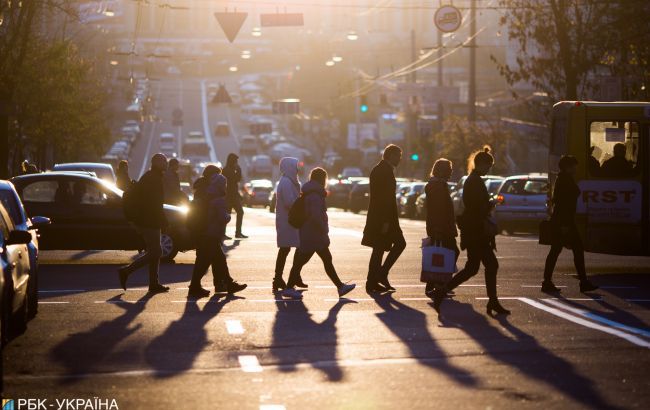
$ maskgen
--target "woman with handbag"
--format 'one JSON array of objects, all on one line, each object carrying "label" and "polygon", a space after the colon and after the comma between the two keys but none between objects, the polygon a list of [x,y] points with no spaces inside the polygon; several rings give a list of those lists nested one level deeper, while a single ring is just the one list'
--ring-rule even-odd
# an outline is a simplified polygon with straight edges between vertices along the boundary
[{"label": "woman with handbag", "polygon": [[496,248],[495,237],[497,233],[495,224],[491,218],[491,207],[489,194],[481,177],[488,173],[494,162],[488,146],[482,151],[477,152],[471,161],[472,169],[464,184],[463,201],[465,208],[463,215],[459,220],[459,226],[461,230],[461,249],[467,249],[468,259],[464,268],[457,274],[443,287],[436,289],[434,293],[434,307],[440,314],[440,306],[447,292],[452,290],[478,273],[481,262],[485,268],[485,279],[487,294],[489,299],[486,309],[488,314],[509,314],[510,311],[501,306],[497,297],[497,287],[496,282],[498,267],[497,259],[494,252]]},{"label": "woman with handbag", "polygon": [[[434,163],[429,180],[425,188],[427,213],[426,216],[426,230],[431,244],[440,243],[442,247],[453,250],[457,261],[460,251],[456,243],[456,238],[458,235],[454,215],[453,205],[448,186],[448,181],[452,174],[452,162],[444,158],[440,158]],[[426,283],[425,294],[431,297],[435,289],[444,286],[444,283],[430,281]]]},{"label": "woman with handbag", "polygon": [[561,157],[559,164],[560,171],[554,184],[552,200],[553,210],[550,222],[551,230],[551,247],[545,263],[544,278],[542,285],[542,292],[557,292],[561,291],[552,283],[552,275],[558,258],[564,246],[572,249],[575,267],[580,281],[580,292],[586,292],[593,291],[599,288],[587,279],[584,257],[584,248],[575,221],[576,207],[578,198],[580,194],[580,190],[574,179],[578,163],[577,159],[569,154]]}]

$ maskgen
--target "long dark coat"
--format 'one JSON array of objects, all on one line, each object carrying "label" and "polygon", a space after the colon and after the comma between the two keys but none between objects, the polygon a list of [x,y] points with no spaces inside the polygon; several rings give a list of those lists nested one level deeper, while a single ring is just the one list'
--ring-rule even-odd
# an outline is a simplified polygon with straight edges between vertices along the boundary
[{"label": "long dark coat", "polygon": [[396,199],[396,180],[393,171],[393,167],[383,159],[372,170],[370,176],[370,199],[365,228],[362,241],[362,245],[374,248],[380,248],[386,251],[390,250],[397,239],[403,236],[399,223]]}]

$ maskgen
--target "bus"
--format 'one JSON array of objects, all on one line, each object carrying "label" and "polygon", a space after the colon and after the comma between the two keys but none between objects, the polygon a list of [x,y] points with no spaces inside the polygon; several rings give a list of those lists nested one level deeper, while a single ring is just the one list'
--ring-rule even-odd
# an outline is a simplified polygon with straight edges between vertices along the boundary
[{"label": "bus", "polygon": [[211,150],[203,133],[198,131],[194,131],[188,133],[188,134],[183,142],[182,149],[182,157],[188,159],[193,163],[197,163],[201,162],[210,161],[211,157]]},{"label": "bus", "polygon": [[549,151],[549,178],[552,187],[559,171],[558,162],[562,155],[569,154],[578,158],[578,172],[576,178],[581,191],[577,206],[576,222],[585,242],[585,250],[597,253],[624,255],[650,256],[650,102],[596,102],[566,101],[555,104],[552,111]]}]

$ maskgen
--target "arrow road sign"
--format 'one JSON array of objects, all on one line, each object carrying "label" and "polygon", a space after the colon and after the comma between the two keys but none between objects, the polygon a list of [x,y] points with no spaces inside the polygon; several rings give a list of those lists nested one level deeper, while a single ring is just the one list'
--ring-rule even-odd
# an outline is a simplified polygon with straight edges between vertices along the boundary
[{"label": "arrow road sign", "polygon": [[230,43],[232,43],[235,39],[243,24],[247,17],[248,13],[242,12],[215,12],[214,14],[217,20],[224,32]]}]

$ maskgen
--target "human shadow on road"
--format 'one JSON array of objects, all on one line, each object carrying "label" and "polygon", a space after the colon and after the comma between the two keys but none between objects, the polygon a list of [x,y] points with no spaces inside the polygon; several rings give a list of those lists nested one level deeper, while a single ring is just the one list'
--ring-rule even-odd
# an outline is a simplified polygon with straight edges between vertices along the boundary
[{"label": "human shadow on road", "polygon": [[337,315],[345,304],[355,302],[349,299],[341,299],[329,310],[327,318],[321,323],[315,322],[302,300],[298,300],[282,302],[276,302],[277,310],[272,332],[272,344],[269,352],[279,360],[278,366],[280,371],[287,372],[295,372],[299,363],[308,363],[314,368],[322,371],[326,375],[328,380],[337,382],[343,380],[344,374],[337,360],[337,336],[336,325]]},{"label": "human shadow on road", "polygon": [[[496,320],[511,336],[505,334],[489,322],[486,316],[474,310],[471,304],[449,301],[444,321],[445,325],[461,329],[478,343],[485,353],[495,360],[515,368],[524,375],[543,383],[589,408],[617,408],[601,395],[593,381],[578,372],[571,363],[555,354],[538,343],[535,338],[509,322],[507,316],[496,316]],[[520,392],[516,390],[516,384],[512,383],[503,389],[509,394],[518,399],[541,400],[538,396]],[[462,322],[453,319],[462,317]]]},{"label": "human shadow on road", "polygon": [[146,363],[154,370],[154,376],[160,378],[169,378],[180,374],[192,368],[196,358],[205,348],[209,344],[205,325],[219,313],[226,304],[234,300],[243,298],[235,296],[213,295],[207,302],[202,310],[200,309],[196,300],[188,299],[182,316],[170,324],[165,331],[150,342],[144,351]]},{"label": "human shadow on road", "polygon": [[422,312],[412,308],[394,299],[391,292],[372,296],[379,307],[384,310],[376,315],[390,331],[398,337],[409,349],[413,358],[423,365],[441,372],[459,384],[470,387],[478,385],[478,381],[471,373],[450,363],[447,359],[445,352],[441,350],[428,329],[428,323],[426,315]]},{"label": "human shadow on road", "polygon": [[60,383],[65,384],[71,384],[81,379],[87,374],[97,370],[110,359],[110,364],[114,365],[118,363],[130,363],[136,360],[139,354],[132,345],[115,353],[115,347],[122,341],[140,329],[143,324],[131,325],[135,318],[144,310],[147,303],[152,297],[149,293],[134,302],[122,301],[123,293],[109,299],[108,301],[123,309],[123,313],[114,319],[103,321],[91,330],[73,334],[52,349],[50,355],[53,361],[61,363],[68,370]]},{"label": "human shadow on road", "polygon": [[225,241],[222,247],[222,248],[225,254],[235,249],[240,246],[241,242],[242,241],[238,239],[234,239],[231,244],[226,244]]}]

